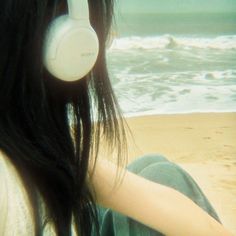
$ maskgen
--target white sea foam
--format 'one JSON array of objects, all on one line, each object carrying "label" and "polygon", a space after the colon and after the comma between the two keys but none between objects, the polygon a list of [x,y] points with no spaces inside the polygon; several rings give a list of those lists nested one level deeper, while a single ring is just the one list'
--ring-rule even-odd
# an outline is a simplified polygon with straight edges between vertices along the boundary
[{"label": "white sea foam", "polygon": [[115,38],[111,46],[110,50],[114,51],[115,50],[123,50],[142,49],[146,50],[151,49],[161,49],[181,47],[186,49],[191,48],[214,49],[227,50],[232,49],[236,50],[236,35],[220,36],[212,38],[190,37],[185,37],[166,35],[161,36],[145,37],[131,36],[133,37]]},{"label": "white sea foam", "polygon": [[[226,76],[231,77],[236,71],[227,70],[225,71],[214,71],[192,72],[184,72],[154,75],[154,74],[149,76],[144,74],[143,75],[127,74],[126,76],[122,73],[117,75],[118,81],[115,88],[118,100],[125,115],[130,116],[154,114],[190,113],[195,112],[221,112],[236,111],[236,86],[235,79],[228,83]],[[126,77],[126,81],[122,79]],[[209,75],[211,76],[209,80]]]},{"label": "white sea foam", "polygon": [[148,93],[143,95],[136,96],[130,91],[126,95],[121,102],[121,106],[124,112],[128,116],[134,116],[138,114],[166,114],[181,113],[204,112],[221,112],[236,111],[235,101],[233,101],[232,96],[235,96],[236,89],[236,85],[230,88],[227,86],[212,87],[206,86],[207,87],[199,86],[187,86],[183,87],[179,86],[171,89],[173,91],[168,92],[161,96],[155,99],[153,99],[152,93]]}]

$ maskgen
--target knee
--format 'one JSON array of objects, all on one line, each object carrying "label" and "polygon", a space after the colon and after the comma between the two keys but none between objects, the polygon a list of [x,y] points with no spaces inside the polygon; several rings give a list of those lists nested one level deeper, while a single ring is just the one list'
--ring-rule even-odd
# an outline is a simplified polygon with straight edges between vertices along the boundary
[{"label": "knee", "polygon": [[138,175],[143,177],[151,181],[170,187],[182,193],[192,199],[195,199],[202,198],[203,194],[200,188],[193,178],[189,175],[186,171],[176,164],[172,162],[158,162],[160,163],[155,163],[144,168]]},{"label": "knee", "polygon": [[184,184],[188,178],[181,168],[175,164],[171,162],[157,162],[159,163],[154,163],[149,165],[141,170],[139,173],[139,175],[151,181],[158,183],[175,188],[178,187],[178,188]]},{"label": "knee", "polygon": [[159,154],[147,154],[149,155],[145,155],[138,158],[129,164],[127,167],[128,170],[136,174],[138,174],[144,169],[150,165],[154,164],[155,163],[168,162],[168,159],[163,156]]}]

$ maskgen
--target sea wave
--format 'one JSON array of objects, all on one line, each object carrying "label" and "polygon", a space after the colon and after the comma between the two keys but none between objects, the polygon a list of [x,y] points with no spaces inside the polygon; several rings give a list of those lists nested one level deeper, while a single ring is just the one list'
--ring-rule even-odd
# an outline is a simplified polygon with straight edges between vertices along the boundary
[{"label": "sea wave", "polygon": [[137,49],[141,49],[146,50],[153,49],[182,48],[187,49],[196,48],[207,49],[230,50],[236,50],[236,35],[232,35],[220,36],[212,38],[192,37],[184,37],[168,35],[163,35],[161,36],[145,37],[133,36],[131,37],[115,38],[110,48],[111,51],[119,51]]}]

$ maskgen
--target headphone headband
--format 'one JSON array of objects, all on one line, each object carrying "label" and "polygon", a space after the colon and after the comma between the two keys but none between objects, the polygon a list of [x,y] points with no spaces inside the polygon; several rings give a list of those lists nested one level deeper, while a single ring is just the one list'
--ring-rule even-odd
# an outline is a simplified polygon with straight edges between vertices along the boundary
[{"label": "headphone headband", "polygon": [[67,0],[68,4],[69,17],[73,19],[80,20],[89,20],[89,11],[88,0]]}]

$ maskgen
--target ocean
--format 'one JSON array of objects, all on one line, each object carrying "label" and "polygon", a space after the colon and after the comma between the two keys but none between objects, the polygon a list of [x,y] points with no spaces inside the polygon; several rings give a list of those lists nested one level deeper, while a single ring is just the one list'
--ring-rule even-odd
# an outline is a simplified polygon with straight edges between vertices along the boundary
[{"label": "ocean", "polygon": [[108,59],[108,65],[113,87],[122,110],[125,116],[134,116],[156,114],[170,114],[204,112],[236,112],[236,13],[213,13],[210,14],[118,14],[116,22],[116,27],[114,27],[113,40],[107,53]]}]

